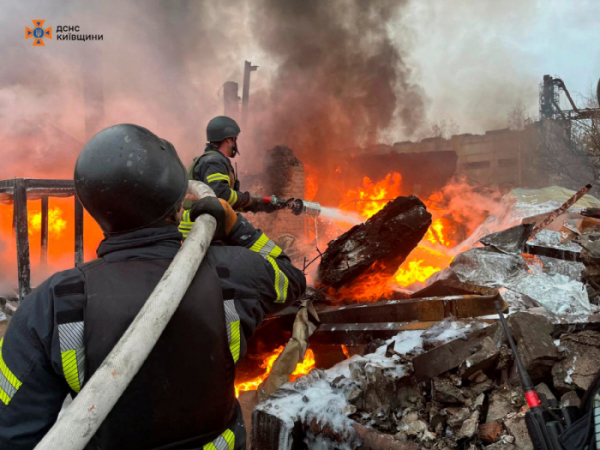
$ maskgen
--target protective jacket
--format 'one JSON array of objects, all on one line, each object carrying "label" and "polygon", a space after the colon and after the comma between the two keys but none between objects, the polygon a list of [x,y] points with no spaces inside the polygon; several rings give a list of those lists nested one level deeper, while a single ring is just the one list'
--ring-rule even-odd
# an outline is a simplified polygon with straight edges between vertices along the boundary
[{"label": "protective jacket", "polygon": [[[305,276],[292,265],[281,249],[240,215],[226,245],[212,245],[179,307],[148,358],[87,447],[94,450],[145,449],[245,449],[245,430],[234,392],[235,364],[245,352],[247,340],[267,314],[278,310],[300,297],[305,288]],[[67,394],[76,395],[118,341],[162,276],[181,245],[181,234],[173,225],[160,228],[150,228],[105,238],[97,251],[99,259],[50,277],[23,300],[0,344],[0,449],[32,449],[54,423]]]},{"label": "protective jacket", "polygon": [[205,151],[202,155],[194,159],[189,171],[190,179],[201,181],[210,186],[218,197],[223,199],[229,203],[234,210],[244,211],[252,202],[249,192],[240,192],[239,182],[229,158],[222,154],[217,148],[208,143]]}]

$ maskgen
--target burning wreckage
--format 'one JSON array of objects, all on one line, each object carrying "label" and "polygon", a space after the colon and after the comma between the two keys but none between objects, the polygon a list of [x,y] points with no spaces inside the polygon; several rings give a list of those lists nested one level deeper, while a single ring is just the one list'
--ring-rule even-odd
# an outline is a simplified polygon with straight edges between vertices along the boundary
[{"label": "burning wreckage", "polygon": [[[318,280],[297,315],[288,310],[269,320],[255,339],[255,354],[265,354],[269,342],[279,345],[260,366],[266,372],[252,380],[243,363],[238,374],[238,393],[250,431],[252,448],[268,449],[293,448],[386,449],[449,448],[534,449],[526,421],[540,407],[530,401],[530,386],[523,387],[505,332],[498,321],[498,311],[504,311],[526,374],[530,376],[544,407],[565,412],[574,410],[600,370],[600,318],[599,312],[600,278],[600,201],[587,194],[589,185],[576,193],[558,187],[535,190],[515,189],[503,198],[504,213],[490,216],[461,244],[455,247],[449,266],[425,280],[402,289],[394,285],[399,267],[432,229],[432,216],[423,202],[414,196],[395,198],[372,216],[330,242],[325,252],[319,253]],[[372,288],[380,298],[359,297]]]},{"label": "burning wreckage", "polygon": [[[366,183],[359,196],[368,198],[359,212],[364,224],[353,215],[323,207],[321,219],[342,220],[357,224],[329,242],[327,249],[304,264],[305,271],[313,271],[314,282],[300,308],[290,308],[268,319],[249,343],[247,355],[237,368],[236,392],[243,409],[253,449],[305,448],[374,449],[458,448],[533,449],[526,425],[527,406],[513,356],[498,318],[498,308],[508,314],[508,321],[524,366],[545,404],[551,408],[580,405],[583,392],[589,388],[600,367],[600,318],[598,304],[600,292],[600,201],[586,193],[589,186],[576,193],[558,187],[535,190],[516,189],[504,196],[492,214],[467,233],[450,215],[439,212],[436,194],[423,201],[414,196],[401,196],[400,177],[393,173],[380,183]],[[48,230],[56,226],[43,198],[73,196],[67,179],[54,186],[56,180],[12,180],[3,184],[5,204],[13,201],[17,241],[27,240],[37,221],[41,221],[42,247],[47,253]],[[28,246],[18,245],[20,293],[30,290]],[[75,202],[76,262],[82,258],[82,220],[80,206]],[[42,198],[42,217],[27,218],[24,198]],[[7,300],[3,307],[9,316],[18,302]],[[297,218],[317,222],[314,214]],[[285,250],[294,255],[294,247]]]}]

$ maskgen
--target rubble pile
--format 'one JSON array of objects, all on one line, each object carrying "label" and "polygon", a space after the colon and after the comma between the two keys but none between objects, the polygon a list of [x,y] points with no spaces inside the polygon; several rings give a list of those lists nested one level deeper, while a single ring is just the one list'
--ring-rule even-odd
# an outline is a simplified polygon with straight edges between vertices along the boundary
[{"label": "rubble pile", "polygon": [[[337,449],[373,448],[408,449],[533,449],[524,420],[527,408],[512,356],[502,331],[497,325],[475,320],[446,320],[427,330],[406,331],[385,342],[372,353],[356,355],[326,371],[315,369],[310,375],[285,385],[268,400],[258,406],[254,412],[253,448],[269,449],[282,448],[317,448]],[[520,312],[510,316],[509,323],[521,357],[540,394],[549,406],[578,406],[582,395],[600,368],[600,332],[592,330],[562,331],[566,328],[543,315]],[[372,442],[386,443],[381,448]]]},{"label": "rubble pile", "polygon": [[[313,370],[308,376],[287,384],[253,411],[252,448],[379,449],[533,449],[525,423],[526,405],[514,359],[491,307],[495,304],[509,307],[508,322],[521,357],[546,407],[579,406],[583,394],[600,370],[600,213],[600,201],[587,195],[549,188],[537,191],[516,190],[510,212],[505,216],[488,220],[474,233],[478,242],[469,241],[447,268],[428,278],[425,288],[394,301],[320,310],[321,324],[313,336],[322,344],[347,344],[354,356],[327,370]],[[406,257],[404,248],[393,255],[387,242],[401,242],[391,236],[376,240],[379,233],[358,225],[330,245],[320,268],[321,279],[333,286],[348,284],[380,260]],[[412,228],[408,251],[415,245],[428,218],[421,214],[405,223],[420,225]]]}]

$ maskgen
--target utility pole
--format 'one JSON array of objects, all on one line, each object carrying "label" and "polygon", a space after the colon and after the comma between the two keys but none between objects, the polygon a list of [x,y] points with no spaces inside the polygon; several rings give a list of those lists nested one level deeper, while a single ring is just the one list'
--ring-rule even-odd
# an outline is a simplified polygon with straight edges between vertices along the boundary
[{"label": "utility pole", "polygon": [[241,117],[242,127],[246,124],[248,112],[249,95],[250,83],[250,75],[252,71],[256,71],[258,68],[258,66],[253,66],[250,61],[245,61],[244,74],[243,82],[242,105],[242,112]]}]

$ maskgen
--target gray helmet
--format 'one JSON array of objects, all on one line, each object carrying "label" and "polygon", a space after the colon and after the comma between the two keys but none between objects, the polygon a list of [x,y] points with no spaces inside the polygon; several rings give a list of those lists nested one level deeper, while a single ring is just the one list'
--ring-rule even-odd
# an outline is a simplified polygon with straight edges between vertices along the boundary
[{"label": "gray helmet", "polygon": [[120,124],[102,130],[90,139],[82,150],[75,165],[74,176],[76,194],[83,206],[98,223],[105,233],[110,234],[127,232],[158,225],[161,220],[166,219],[183,200],[187,191],[188,181],[187,173],[172,144],[160,138],[145,128],[130,124]]},{"label": "gray helmet", "polygon": [[236,121],[229,117],[225,116],[217,116],[209,121],[206,132],[208,142],[220,142],[229,137],[237,137],[241,131]]}]

